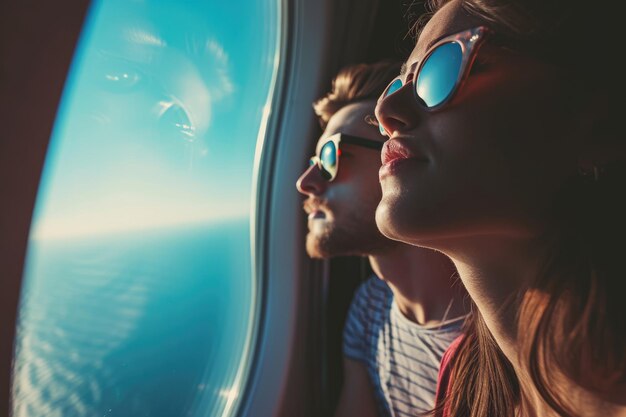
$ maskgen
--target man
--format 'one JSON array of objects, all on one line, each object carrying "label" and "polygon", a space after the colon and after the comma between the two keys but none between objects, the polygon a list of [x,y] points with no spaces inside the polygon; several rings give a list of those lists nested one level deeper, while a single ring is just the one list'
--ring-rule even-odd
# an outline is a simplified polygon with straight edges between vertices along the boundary
[{"label": "man", "polygon": [[343,69],[334,80],[332,91],[313,105],[324,129],[310,166],[298,179],[297,188],[306,198],[304,208],[308,215],[307,253],[313,258],[326,258],[345,255],[368,256],[375,275],[360,286],[352,302],[344,330],[344,383],[335,417],[404,416],[430,410],[433,406],[439,365],[442,354],[459,333],[464,320],[463,289],[457,281],[456,272],[450,260],[438,252],[399,243],[385,238],[378,230],[375,223],[375,210],[382,196],[377,175],[381,165],[380,150],[385,139],[372,122],[376,100],[400,69],[398,64],[383,62],[369,65],[362,64]]}]

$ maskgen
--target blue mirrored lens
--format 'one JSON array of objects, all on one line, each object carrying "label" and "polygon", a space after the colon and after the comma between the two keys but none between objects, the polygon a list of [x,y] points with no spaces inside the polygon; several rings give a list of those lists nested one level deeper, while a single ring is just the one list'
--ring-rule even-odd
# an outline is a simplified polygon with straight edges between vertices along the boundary
[{"label": "blue mirrored lens", "polygon": [[320,154],[320,159],[322,167],[333,177],[336,171],[337,161],[337,155],[336,148],[334,142],[328,141],[322,148]]},{"label": "blue mirrored lens", "polygon": [[386,91],[384,96],[386,97],[394,93],[398,90],[403,86],[403,84],[402,80],[398,78],[399,79],[394,80],[388,87]]},{"label": "blue mirrored lens", "polygon": [[442,103],[450,96],[453,91],[459,76],[463,56],[461,46],[455,42],[451,42],[439,46],[430,54],[424,63],[418,75],[416,86],[416,90],[418,95],[428,107],[433,107]]},{"label": "blue mirrored lens", "polygon": [[[391,82],[390,84],[385,91],[383,97],[386,97],[394,93],[400,89],[401,87],[402,89],[403,84],[402,80],[399,78]],[[387,135],[387,133],[383,127],[379,122],[379,131],[383,136]]]}]

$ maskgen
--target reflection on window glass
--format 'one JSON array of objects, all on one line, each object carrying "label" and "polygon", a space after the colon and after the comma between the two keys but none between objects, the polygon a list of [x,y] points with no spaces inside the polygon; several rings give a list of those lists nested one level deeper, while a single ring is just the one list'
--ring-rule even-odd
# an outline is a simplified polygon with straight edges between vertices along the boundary
[{"label": "reflection on window glass", "polygon": [[267,0],[220,1],[150,0],[102,0],[93,2],[74,59],[47,156],[31,230],[19,318],[14,378],[14,410],[16,417],[131,416],[224,416],[232,414],[245,382],[254,330],[257,287],[251,270],[250,217],[254,152],[278,65],[278,2]]}]

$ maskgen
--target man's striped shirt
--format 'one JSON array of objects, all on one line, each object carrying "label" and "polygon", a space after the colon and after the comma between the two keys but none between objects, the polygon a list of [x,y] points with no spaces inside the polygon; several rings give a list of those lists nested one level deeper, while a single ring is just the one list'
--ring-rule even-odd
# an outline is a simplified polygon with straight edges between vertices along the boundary
[{"label": "man's striped shirt", "polygon": [[376,393],[376,399],[380,416],[413,416],[433,408],[440,361],[443,354],[454,339],[459,335],[465,317],[456,318],[436,326],[426,327],[409,320],[401,313],[387,284],[374,275],[365,282],[357,289],[349,311],[344,330],[343,341],[343,350],[346,357],[363,363],[366,367]]}]

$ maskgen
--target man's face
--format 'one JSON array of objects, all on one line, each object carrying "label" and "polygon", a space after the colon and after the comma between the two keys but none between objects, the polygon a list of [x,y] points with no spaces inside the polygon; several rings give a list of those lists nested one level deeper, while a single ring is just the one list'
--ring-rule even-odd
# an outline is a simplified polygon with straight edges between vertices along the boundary
[{"label": "man's face", "polygon": [[[340,143],[339,170],[334,180],[330,183],[324,178],[316,165],[309,167],[300,177],[297,182],[297,189],[307,197],[303,206],[308,215],[308,233],[306,241],[307,252],[311,257],[320,258],[347,255],[368,255],[380,252],[396,244],[383,236],[378,230],[375,223],[375,211],[381,197],[378,174],[381,163],[379,150],[352,144]],[[329,136],[338,133],[346,134],[383,142],[386,138],[381,136],[377,128],[366,122],[366,117],[373,114],[375,101],[369,101],[351,104],[341,109],[331,117],[325,130],[317,143],[316,150],[317,155]]]}]

